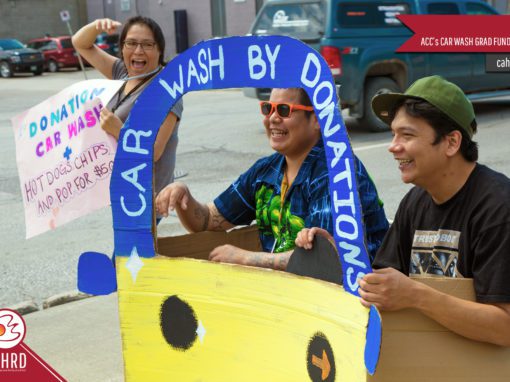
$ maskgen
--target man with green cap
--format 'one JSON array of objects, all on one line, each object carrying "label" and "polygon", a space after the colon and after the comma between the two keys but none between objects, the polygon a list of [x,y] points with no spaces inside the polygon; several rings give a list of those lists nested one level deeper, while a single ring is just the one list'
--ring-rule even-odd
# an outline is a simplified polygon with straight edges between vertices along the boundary
[{"label": "man with green cap", "polygon": [[[377,116],[391,126],[393,137],[389,150],[397,161],[403,182],[415,185],[401,202],[393,223],[374,261],[374,272],[360,279],[360,295],[365,306],[374,305],[382,310],[399,310],[405,308],[415,308],[454,332],[471,339],[510,347],[510,180],[504,175],[477,163],[478,148],[472,137],[477,130],[473,107],[460,88],[438,76],[419,79],[403,94],[382,94],[373,98],[372,106]],[[463,300],[435,290],[408,277],[409,273],[414,276],[425,275],[474,278],[476,302]]]}]

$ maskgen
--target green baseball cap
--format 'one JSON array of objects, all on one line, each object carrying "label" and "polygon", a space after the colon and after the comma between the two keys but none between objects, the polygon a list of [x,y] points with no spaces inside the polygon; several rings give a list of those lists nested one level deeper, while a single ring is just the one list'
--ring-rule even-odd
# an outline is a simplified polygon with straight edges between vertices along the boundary
[{"label": "green baseball cap", "polygon": [[385,93],[377,95],[372,99],[372,108],[375,114],[383,121],[388,124],[391,122],[389,116],[395,105],[402,100],[409,99],[417,99],[426,101],[434,106],[445,114],[467,132],[471,139],[474,133],[471,125],[475,117],[474,110],[472,104],[467,98],[463,91],[456,85],[436,75],[422,78],[416,81],[409,87],[405,93]]}]

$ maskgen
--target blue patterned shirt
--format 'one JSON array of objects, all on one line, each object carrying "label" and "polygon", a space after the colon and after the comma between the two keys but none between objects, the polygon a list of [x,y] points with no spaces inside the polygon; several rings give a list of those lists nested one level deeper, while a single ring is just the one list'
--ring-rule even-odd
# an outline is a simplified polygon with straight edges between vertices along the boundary
[{"label": "blue patterned shirt", "polygon": [[[264,252],[283,252],[295,248],[294,241],[299,231],[305,227],[322,227],[333,235],[333,225],[328,178],[328,172],[323,143],[321,138],[318,143],[313,147],[300,167],[298,174],[286,194],[284,202],[281,201],[281,186],[285,168],[285,157],[278,153],[258,160],[249,170],[244,173],[226,190],[214,200],[215,205],[226,220],[235,225],[249,225],[255,219],[259,228],[259,236]],[[377,191],[364,166],[355,155],[356,176],[365,227],[367,248],[372,261],[389,227],[382,204],[378,196]]]}]

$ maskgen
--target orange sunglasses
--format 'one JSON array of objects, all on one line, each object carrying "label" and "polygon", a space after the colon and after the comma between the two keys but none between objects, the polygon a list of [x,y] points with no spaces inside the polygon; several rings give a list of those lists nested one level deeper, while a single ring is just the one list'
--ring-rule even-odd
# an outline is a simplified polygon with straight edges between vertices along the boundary
[{"label": "orange sunglasses", "polygon": [[282,118],[289,118],[291,115],[293,110],[313,111],[315,109],[311,106],[308,106],[292,104],[284,103],[277,103],[269,101],[261,101],[260,104],[261,113],[265,116],[270,116],[276,110],[277,115]]}]

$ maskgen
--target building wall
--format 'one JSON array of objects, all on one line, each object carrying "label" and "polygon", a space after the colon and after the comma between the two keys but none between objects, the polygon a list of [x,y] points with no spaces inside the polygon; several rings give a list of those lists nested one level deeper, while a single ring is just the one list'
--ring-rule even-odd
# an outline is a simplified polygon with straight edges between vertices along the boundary
[{"label": "building wall", "polygon": [[87,22],[98,19],[98,18],[102,18],[106,17],[105,14],[103,4],[103,0],[87,0]]},{"label": "building wall", "polygon": [[210,2],[206,0],[191,1],[187,0],[161,0],[159,1],[148,1],[144,3],[143,10],[140,9],[142,15],[152,17],[161,27],[165,36],[167,48],[166,49],[166,58],[173,58],[176,54],[176,42],[175,33],[174,10],[186,10],[187,15],[188,35],[188,45],[192,46],[203,40],[211,38],[212,28],[211,19]]},{"label": "building wall", "polygon": [[501,13],[506,14],[504,13],[509,13],[510,9],[510,2],[507,0],[488,0],[487,2],[493,6],[495,8]]},{"label": "building wall", "polygon": [[[166,47],[165,58],[170,59],[176,55],[176,48],[174,14],[174,10],[187,10],[188,36],[189,47],[201,41],[212,38],[211,0],[107,0],[87,0],[87,13],[89,22],[101,17],[109,17],[122,22],[137,14],[153,18],[162,28],[166,41]],[[227,35],[243,35],[247,33],[256,13],[256,0],[225,0],[226,27]],[[124,9],[121,8],[124,3]]]},{"label": "building wall", "polygon": [[227,23],[226,27],[227,35],[231,36],[247,34],[256,15],[256,4],[255,0],[225,0],[226,16]]},{"label": "building wall", "polygon": [[60,14],[60,10],[67,10],[70,14],[71,18],[70,23],[72,30],[75,31],[87,21],[86,6],[86,0],[0,0],[0,38],[15,38],[26,43],[29,39],[43,37],[46,32],[53,36],[68,35],[69,32],[65,23],[61,21]]}]

